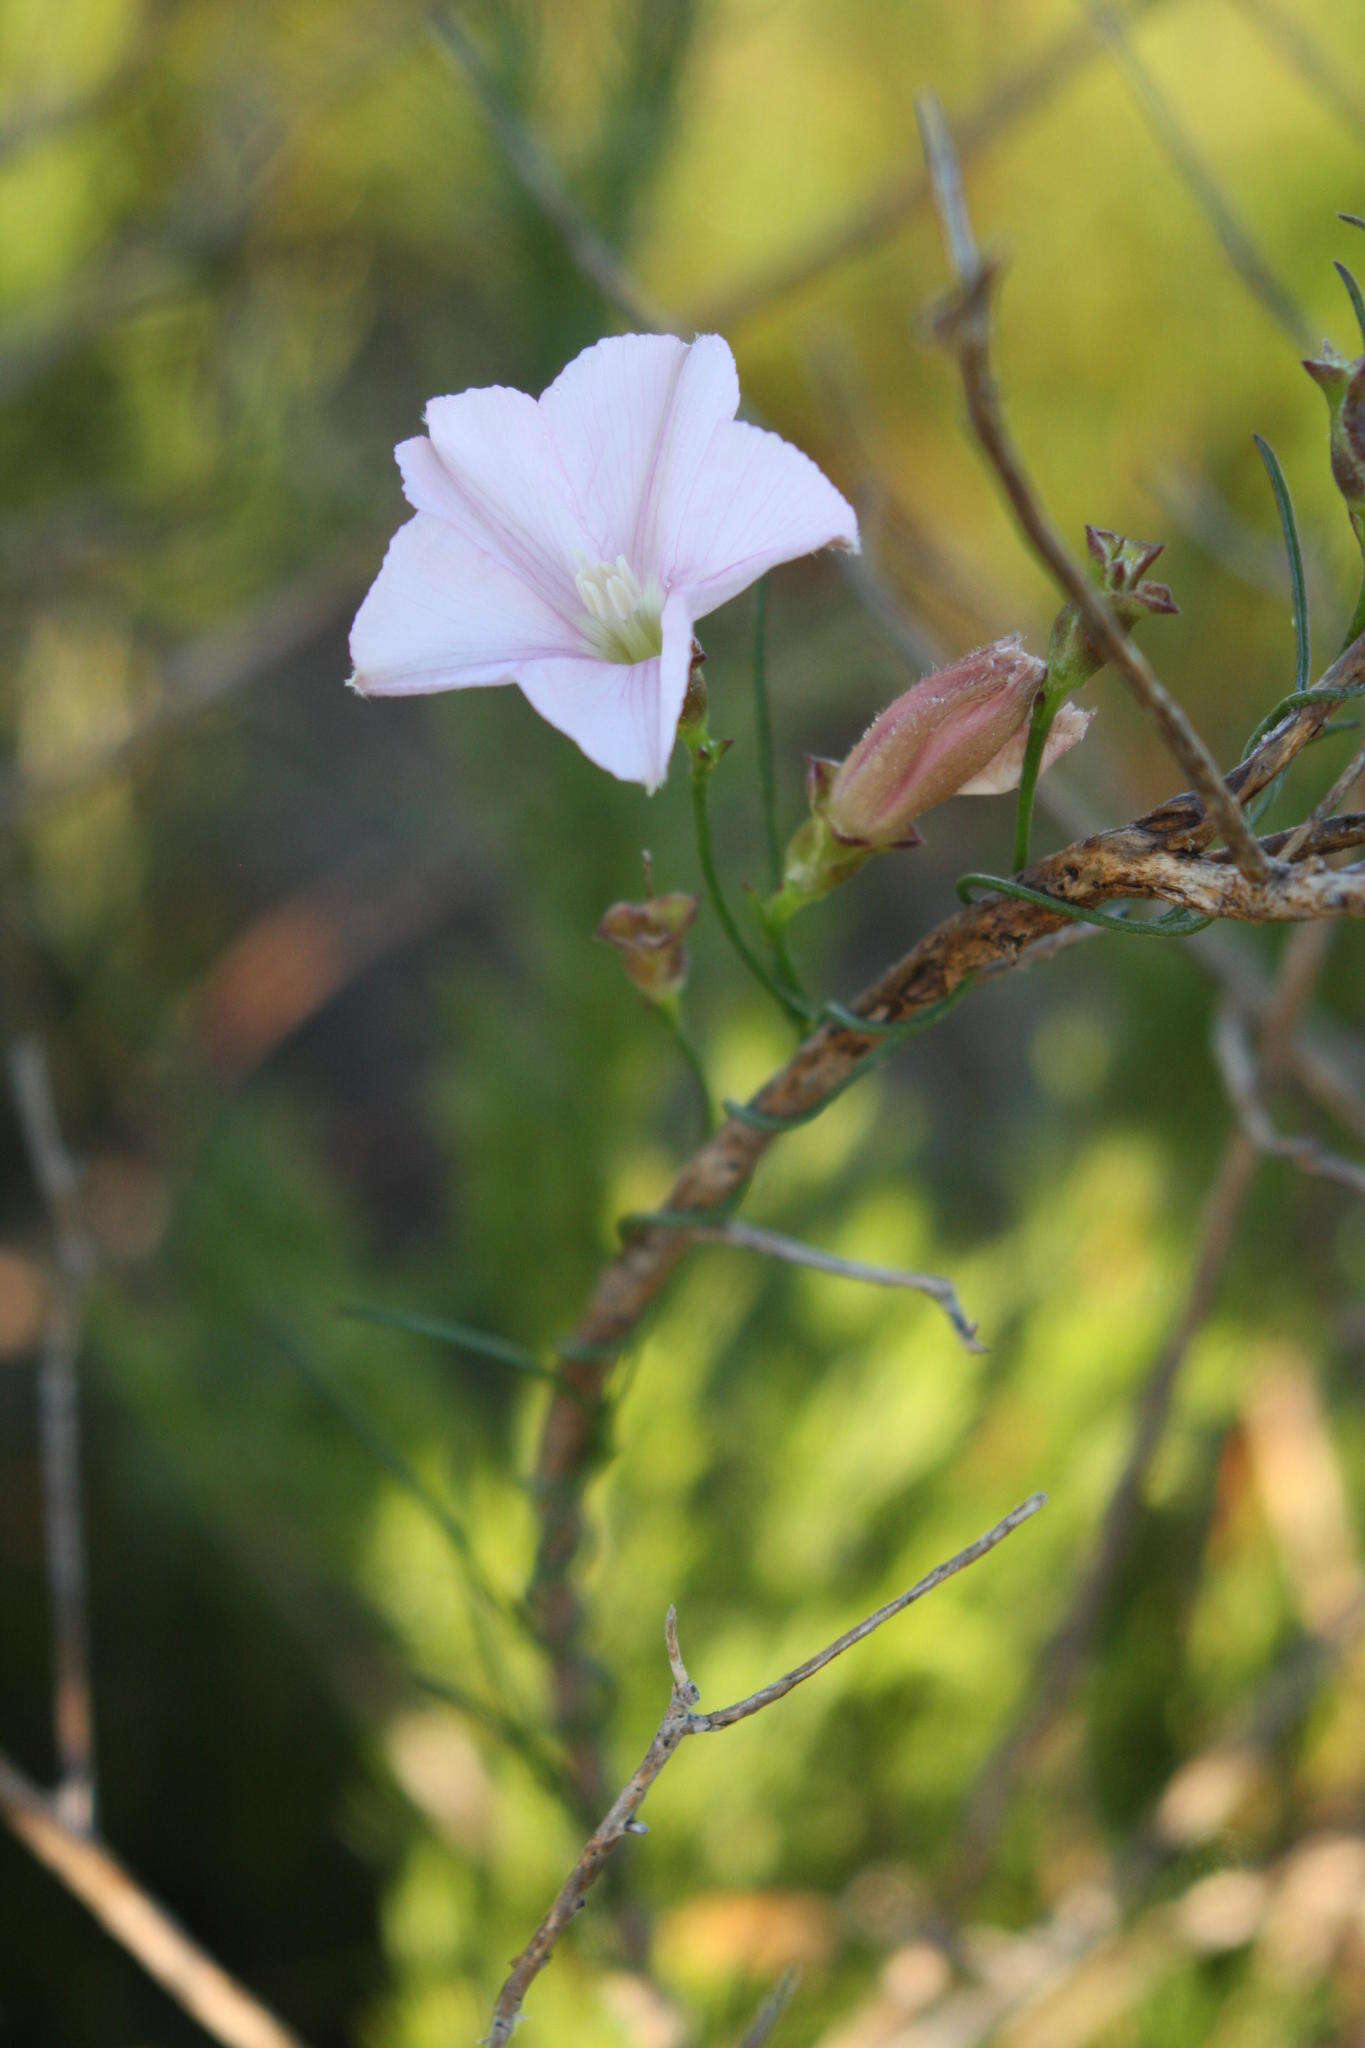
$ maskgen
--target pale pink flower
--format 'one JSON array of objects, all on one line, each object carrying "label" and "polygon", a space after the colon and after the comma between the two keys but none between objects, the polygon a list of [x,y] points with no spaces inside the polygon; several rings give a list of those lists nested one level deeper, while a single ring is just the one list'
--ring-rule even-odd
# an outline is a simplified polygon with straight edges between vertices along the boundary
[{"label": "pale pink flower", "polygon": [[405,493],[417,514],[396,536],[351,629],[354,686],[366,696],[516,683],[534,709],[610,773],[655,789],[666,773],[689,674],[694,623],[781,563],[828,545],[857,548],[857,517],[812,461],[777,436],[736,420],[739,392],[734,360],[723,339],[632,335],[601,340],[570,363],[539,398],[500,386],[434,399],[426,408],[427,433],[396,449]]}]

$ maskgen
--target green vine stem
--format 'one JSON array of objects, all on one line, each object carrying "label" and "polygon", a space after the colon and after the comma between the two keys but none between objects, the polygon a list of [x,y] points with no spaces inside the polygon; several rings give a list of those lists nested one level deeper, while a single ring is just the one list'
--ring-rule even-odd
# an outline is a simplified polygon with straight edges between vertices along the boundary
[{"label": "green vine stem", "polygon": [[1045,682],[1032,712],[1018,792],[1014,862],[1015,873],[1021,871],[1029,864],[1032,820],[1036,789],[1047,739],[1065,693],[1054,693]]},{"label": "green vine stem", "polygon": [[683,1022],[680,1004],[676,998],[671,1001],[654,1001],[648,1005],[669,1033],[695,1085],[701,1111],[703,1131],[708,1133],[714,1126],[715,1118],[710,1085],[700,1051]]},{"label": "green vine stem", "polygon": [[707,897],[730,944],[748,972],[780,1006],[788,1017],[804,1029],[808,1021],[807,1007],[794,989],[784,987],[763,963],[743,935],[725,897],[715,862],[709,815],[709,780],[721,755],[702,725],[680,728],[691,757],[691,799],[699,866]]}]

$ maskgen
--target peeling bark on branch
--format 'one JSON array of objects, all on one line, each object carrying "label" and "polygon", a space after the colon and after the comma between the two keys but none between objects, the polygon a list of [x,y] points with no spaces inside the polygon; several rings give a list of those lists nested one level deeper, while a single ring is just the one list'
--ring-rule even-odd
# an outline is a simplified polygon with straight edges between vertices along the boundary
[{"label": "peeling bark on branch", "polygon": [[[568,1744],[584,1808],[600,1811],[604,1784],[595,1749],[583,1730],[590,1678],[579,1657],[580,1606],[568,1572],[583,1535],[582,1496],[600,1438],[600,1407],[615,1360],[690,1249],[693,1237],[683,1228],[646,1225],[632,1235],[601,1272],[581,1319],[562,1349],[566,1391],[551,1396],[536,1467],[542,1528],[532,1597],[554,1670],[556,1721]],[[1356,871],[1318,870],[1308,858],[1265,883],[1249,880],[1227,860],[1203,859],[1218,832],[1197,795],[1185,792],[1123,828],[1090,836],[1030,866],[1019,881],[1069,904],[1087,907],[1124,899],[1185,903],[1223,917],[1271,921],[1365,914],[1365,877]],[[1068,927],[1063,912],[992,895],[945,920],[858,997],[851,1007],[873,1024],[907,1021],[950,995],[970,978],[1007,971],[1028,959],[1032,948]],[[882,1041],[841,1024],[826,1024],[810,1033],[786,1064],[751,1098],[750,1108],[781,1119],[808,1114],[833,1097]],[[710,1221],[743,1190],[775,1136],[731,1117],[688,1161],[665,1199],[666,1210]],[[1226,778],[1227,788],[1243,805],[1269,785],[1321,731],[1337,707],[1337,693],[1365,679],[1364,634],[1322,676],[1317,699],[1289,713]],[[1365,840],[1365,819],[1324,821],[1302,852],[1313,855]]]}]

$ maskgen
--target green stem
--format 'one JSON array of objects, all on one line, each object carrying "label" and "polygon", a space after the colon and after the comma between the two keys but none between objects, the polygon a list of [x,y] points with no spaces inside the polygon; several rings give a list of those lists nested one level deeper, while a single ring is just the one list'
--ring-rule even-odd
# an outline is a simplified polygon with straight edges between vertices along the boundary
[{"label": "green stem", "polygon": [[779,921],[770,921],[765,918],[765,924],[781,978],[808,1015],[810,1007],[809,998],[793,962],[784,925]]},{"label": "green stem", "polygon": [[1046,684],[1033,708],[1018,792],[1014,868],[1017,873],[1027,866],[1029,861],[1032,816],[1036,789],[1047,739],[1064,694],[1051,692]]},{"label": "green stem", "polygon": [[670,1033],[694,1081],[701,1105],[704,1132],[709,1134],[716,1121],[708,1078],[700,1053],[682,1021],[680,1005],[676,998],[671,1002],[655,1001],[648,1006],[653,1009]]},{"label": "green stem", "polygon": [[804,1027],[809,1020],[806,1012],[794,994],[779,983],[757,956],[744,938],[724,897],[715,863],[711,836],[708,803],[708,785],[714,762],[706,758],[701,747],[692,747],[691,796],[698,857],[706,893],[724,932],[735,952],[751,975],[779,1004],[787,1015]]},{"label": "green stem", "polygon": [[780,887],[782,878],[782,855],[777,821],[773,745],[766,665],[767,578],[758,583],[756,598],[753,661],[753,687],[758,766],[769,874],[769,889],[774,892]]}]

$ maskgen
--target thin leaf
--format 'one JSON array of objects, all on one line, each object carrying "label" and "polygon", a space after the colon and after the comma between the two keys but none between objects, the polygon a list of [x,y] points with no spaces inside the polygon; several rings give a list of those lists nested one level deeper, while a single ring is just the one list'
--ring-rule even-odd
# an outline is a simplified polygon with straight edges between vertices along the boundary
[{"label": "thin leaf", "polygon": [[468,1583],[485,1604],[503,1616],[520,1620],[516,1607],[488,1583],[475,1559],[469,1532],[454,1510],[432,1490],[400,1452],[370,1422],[368,1418],[318,1370],[282,1331],[271,1328],[267,1333],[273,1346],[369,1456],[419,1505],[446,1538],[462,1563]]},{"label": "thin leaf", "polygon": [[1258,434],[1253,437],[1269,477],[1281,523],[1289,569],[1296,645],[1296,692],[1307,690],[1311,671],[1311,644],[1308,602],[1301,549],[1290,492],[1279,460],[1268,442]]},{"label": "thin leaf", "polygon": [[1365,294],[1362,294],[1361,286],[1350,269],[1340,261],[1336,261],[1334,265],[1350,297],[1363,340],[1365,343]]},{"label": "thin leaf", "polygon": [[339,1312],[348,1318],[383,1327],[393,1327],[413,1335],[421,1336],[500,1365],[529,1377],[558,1384],[560,1376],[527,1349],[510,1340],[444,1319],[365,1305],[347,1305]]}]

